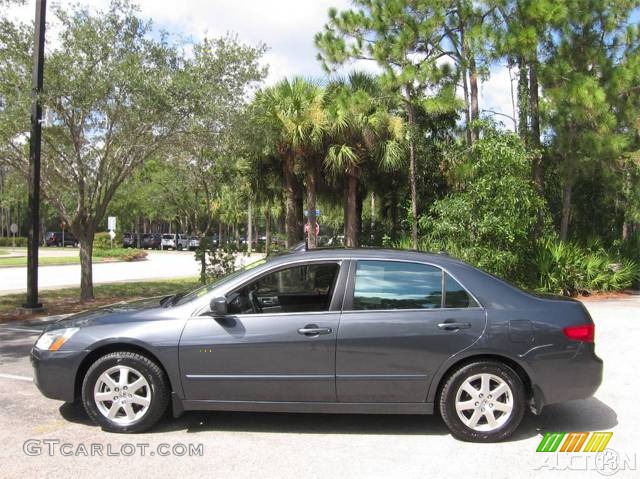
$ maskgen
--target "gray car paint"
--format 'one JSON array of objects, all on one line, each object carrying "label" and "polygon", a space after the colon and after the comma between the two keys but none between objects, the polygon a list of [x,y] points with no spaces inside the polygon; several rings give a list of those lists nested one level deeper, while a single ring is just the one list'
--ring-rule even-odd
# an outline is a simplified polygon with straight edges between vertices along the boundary
[{"label": "gray car paint", "polygon": [[[566,339],[562,327],[593,322],[583,306],[577,301],[531,295],[449,256],[405,251],[365,249],[308,250],[279,256],[223,282],[195,300],[167,308],[160,306],[160,298],[114,305],[73,316],[48,326],[47,330],[69,327],[81,328],[58,352],[31,351],[37,385],[46,396],[72,402],[78,395],[78,386],[89,364],[106,351],[130,348],[148,354],[163,366],[171,383],[175,413],[188,409],[346,412],[431,413],[442,378],[459,363],[477,357],[498,357],[524,372],[533,392],[538,410],[545,404],[592,396],[602,379],[602,362],[595,354],[594,345]],[[458,280],[479,302],[481,307],[455,310],[369,311],[341,311],[349,290],[347,268],[358,259],[422,262],[437,266]],[[216,320],[208,313],[211,299],[218,297],[274,269],[312,261],[341,261],[342,267],[329,313],[238,315]],[[313,324],[331,329],[333,333],[311,338],[298,334],[297,329]],[[472,328],[445,332],[436,325],[448,319],[470,321]]]}]

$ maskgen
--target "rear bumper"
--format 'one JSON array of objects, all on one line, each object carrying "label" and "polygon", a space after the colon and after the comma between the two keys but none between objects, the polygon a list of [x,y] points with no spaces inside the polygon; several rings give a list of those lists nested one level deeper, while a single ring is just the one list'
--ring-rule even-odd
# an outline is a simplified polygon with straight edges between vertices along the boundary
[{"label": "rear bumper", "polygon": [[34,347],[31,351],[30,358],[34,373],[34,382],[37,387],[44,396],[53,399],[69,402],[75,401],[75,381],[76,373],[81,362],[84,352],[79,352],[59,351],[53,352],[40,350]]},{"label": "rear bumper", "polygon": [[595,353],[593,344],[587,343],[581,343],[574,356],[564,361],[549,361],[536,371],[536,379],[533,385],[538,409],[546,405],[572,400],[583,399],[593,396],[602,382],[603,374],[603,361]]}]

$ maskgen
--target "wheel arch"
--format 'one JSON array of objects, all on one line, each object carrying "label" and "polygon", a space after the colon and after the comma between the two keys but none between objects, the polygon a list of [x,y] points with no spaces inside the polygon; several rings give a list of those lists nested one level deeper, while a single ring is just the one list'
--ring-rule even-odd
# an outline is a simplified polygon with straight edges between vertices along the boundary
[{"label": "wheel arch", "polygon": [[172,392],[176,390],[170,376],[161,360],[147,348],[141,345],[133,343],[116,342],[104,344],[94,349],[85,356],[77,369],[74,384],[74,399],[81,397],[82,384],[87,371],[96,360],[104,355],[119,351],[135,353],[142,355],[155,362],[163,372],[170,386]]},{"label": "wheel arch", "polygon": [[437,403],[445,383],[454,371],[467,364],[480,361],[494,361],[503,363],[508,366],[516,372],[522,381],[524,386],[527,400],[535,398],[537,409],[541,408],[542,402],[534,382],[533,382],[530,374],[524,366],[514,359],[506,355],[491,353],[478,353],[455,359],[443,367],[437,377],[432,382],[427,398],[427,402]]}]

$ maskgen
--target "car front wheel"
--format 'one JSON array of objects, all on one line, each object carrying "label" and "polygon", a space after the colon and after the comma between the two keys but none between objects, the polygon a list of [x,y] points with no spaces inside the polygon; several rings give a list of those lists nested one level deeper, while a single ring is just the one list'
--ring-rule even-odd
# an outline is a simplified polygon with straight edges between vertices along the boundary
[{"label": "car front wheel", "polygon": [[516,372],[505,364],[495,361],[478,361],[463,366],[454,371],[449,377],[441,391],[439,402],[441,416],[454,437],[465,441],[478,442],[494,442],[503,440],[511,436],[519,425],[525,412],[526,396],[522,381]]},{"label": "car front wheel", "polygon": [[166,411],[169,400],[169,392],[168,381],[164,372],[155,362],[140,354],[129,352],[114,352],[101,357],[92,364],[85,375],[82,387],[82,402],[90,418],[104,429],[113,432],[132,433],[145,431],[154,425]]}]

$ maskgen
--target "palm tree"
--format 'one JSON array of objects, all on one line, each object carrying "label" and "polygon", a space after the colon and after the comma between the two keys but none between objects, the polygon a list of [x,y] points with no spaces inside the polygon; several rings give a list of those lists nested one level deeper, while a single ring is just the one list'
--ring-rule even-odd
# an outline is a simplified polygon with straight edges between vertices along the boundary
[{"label": "palm tree", "polygon": [[310,81],[297,77],[290,80],[286,79],[260,93],[257,98],[263,117],[269,122],[273,131],[276,154],[281,157],[286,197],[286,222],[287,246],[291,246],[302,238],[302,189],[296,174],[298,170],[303,169],[307,193],[307,207],[309,211],[309,246],[313,248],[316,244],[315,228],[316,190],[321,157],[318,153],[326,127],[325,112],[323,106],[323,91],[321,87]]},{"label": "palm tree", "polygon": [[390,171],[398,167],[405,155],[403,143],[404,131],[404,124],[401,118],[390,113],[390,107],[381,95],[381,90],[376,78],[364,73],[352,73],[347,80],[339,80],[329,85],[327,95],[327,105],[329,125],[330,145],[324,161],[328,170],[337,176],[344,175],[345,181],[344,189],[345,209],[344,215],[345,229],[345,242],[347,247],[356,247],[358,243],[357,190],[359,179],[364,168],[376,170]]}]

